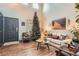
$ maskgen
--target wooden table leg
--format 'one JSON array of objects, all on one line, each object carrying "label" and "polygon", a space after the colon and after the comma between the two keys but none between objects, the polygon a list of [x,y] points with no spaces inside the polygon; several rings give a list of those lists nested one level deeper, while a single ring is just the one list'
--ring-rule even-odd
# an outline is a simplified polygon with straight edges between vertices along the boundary
[{"label": "wooden table leg", "polygon": [[38,41],[37,47],[37,51],[40,46],[40,43]]},{"label": "wooden table leg", "polygon": [[50,50],[49,45],[50,44],[46,43],[44,44],[47,45],[48,50]]},{"label": "wooden table leg", "polygon": [[55,53],[56,51],[56,56],[60,56],[61,54],[61,50],[57,51],[56,49]]},{"label": "wooden table leg", "polygon": [[48,50],[50,50],[48,43],[47,46]]}]

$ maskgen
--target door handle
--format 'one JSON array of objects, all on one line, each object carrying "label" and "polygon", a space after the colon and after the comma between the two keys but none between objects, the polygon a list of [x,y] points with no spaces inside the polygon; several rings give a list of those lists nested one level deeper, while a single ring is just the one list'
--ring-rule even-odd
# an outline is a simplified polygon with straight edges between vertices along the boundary
[{"label": "door handle", "polygon": [[18,28],[16,28],[16,32],[18,32]]}]

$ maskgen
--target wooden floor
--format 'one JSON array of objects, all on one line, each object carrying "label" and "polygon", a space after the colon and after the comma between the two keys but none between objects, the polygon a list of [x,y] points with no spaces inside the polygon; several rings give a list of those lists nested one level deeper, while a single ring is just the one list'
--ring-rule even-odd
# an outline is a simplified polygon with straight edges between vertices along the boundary
[{"label": "wooden floor", "polygon": [[55,56],[56,54],[55,53],[55,49],[52,47],[50,47],[50,51],[48,50],[46,46],[44,46],[37,50],[37,43],[35,42],[30,42],[28,43],[21,43],[7,46],[0,47],[0,55],[3,56]]}]

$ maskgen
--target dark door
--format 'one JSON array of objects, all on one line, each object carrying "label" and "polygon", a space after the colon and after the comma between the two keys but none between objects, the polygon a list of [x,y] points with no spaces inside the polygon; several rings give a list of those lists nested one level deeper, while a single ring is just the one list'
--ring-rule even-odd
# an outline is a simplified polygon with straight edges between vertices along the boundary
[{"label": "dark door", "polygon": [[0,46],[3,42],[3,17],[1,13],[0,16]]},{"label": "dark door", "polygon": [[7,42],[18,41],[18,30],[19,32],[18,28],[19,30],[19,26],[18,19],[17,18],[5,17],[4,24],[4,42]]}]

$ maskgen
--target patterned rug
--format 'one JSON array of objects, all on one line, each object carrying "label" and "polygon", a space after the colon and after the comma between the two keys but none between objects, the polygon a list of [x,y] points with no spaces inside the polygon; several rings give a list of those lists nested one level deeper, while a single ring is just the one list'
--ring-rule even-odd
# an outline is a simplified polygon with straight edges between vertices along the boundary
[{"label": "patterned rug", "polygon": [[37,50],[37,46],[35,42],[30,42],[32,43],[24,43],[26,44],[23,43],[19,44],[15,44],[7,46],[2,47],[0,50],[1,51],[0,55],[3,56],[54,56],[55,54],[54,50],[50,49],[52,50],[48,51],[49,50],[45,47],[41,47],[41,48]]}]

